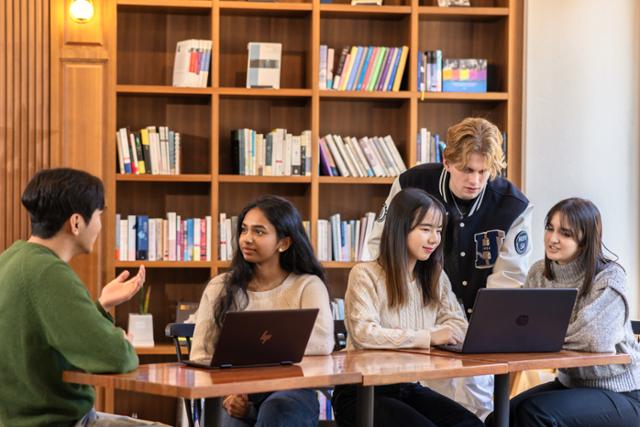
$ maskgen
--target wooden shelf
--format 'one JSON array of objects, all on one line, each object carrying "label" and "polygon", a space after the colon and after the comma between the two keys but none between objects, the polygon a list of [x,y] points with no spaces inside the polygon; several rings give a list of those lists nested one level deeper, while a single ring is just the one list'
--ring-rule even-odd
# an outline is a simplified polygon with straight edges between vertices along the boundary
[{"label": "wooden shelf", "polygon": [[172,11],[185,10],[202,10],[211,9],[213,1],[209,0],[117,0],[118,7],[131,8],[141,8]]},{"label": "wooden shelf", "polygon": [[169,86],[153,85],[122,85],[120,84],[115,87],[118,94],[126,94],[173,95],[209,96],[213,94],[213,88],[189,88]]},{"label": "wooden shelf", "polygon": [[358,262],[354,261],[350,262],[328,261],[324,261],[320,264],[326,269],[350,269],[358,263]]},{"label": "wooden shelf", "polygon": [[[135,347],[135,350],[138,355],[175,355],[176,351],[175,346],[171,344],[158,344],[153,347]],[[180,348],[183,354],[187,355],[186,348]]]},{"label": "wooden shelf", "polygon": [[372,99],[381,100],[388,99],[392,100],[401,99],[410,99],[412,96],[411,92],[407,91],[390,92],[376,91],[349,91],[327,90],[320,90],[320,98],[332,98],[355,99]]},{"label": "wooden shelf", "polygon": [[351,185],[355,184],[360,185],[391,185],[397,177],[358,177],[322,176],[318,178],[320,184],[340,184]]},{"label": "wooden shelf", "polygon": [[291,88],[271,89],[232,88],[226,87],[217,89],[216,92],[222,96],[251,97],[282,97],[297,98],[312,97],[312,89],[295,89]]},{"label": "wooden shelf", "polygon": [[336,17],[345,16],[343,17],[380,18],[402,18],[411,14],[411,6],[381,6],[369,5],[355,6],[348,4],[321,4],[320,7],[321,17]]},{"label": "wooden shelf", "polygon": [[141,175],[123,174],[118,174],[116,177],[116,181],[121,182],[211,182],[212,175],[208,174],[191,174],[169,175],[157,175],[145,174]]},{"label": "wooden shelf", "polygon": [[494,20],[503,18],[509,16],[509,8],[505,7],[453,7],[449,8],[434,6],[422,6],[418,8],[418,12],[420,19],[435,20]]},{"label": "wooden shelf", "polygon": [[137,268],[141,265],[143,265],[147,268],[191,268],[195,269],[202,268],[211,268],[215,264],[211,261],[149,261],[137,260],[135,261],[115,261],[114,266],[117,268]]},{"label": "wooden shelf", "polygon": [[306,184],[311,183],[311,176],[257,176],[235,175],[219,175],[218,180],[221,183],[274,183],[297,184]]},{"label": "wooden shelf", "polygon": [[415,96],[417,96],[418,100],[427,101],[507,101],[509,97],[508,93],[504,92],[469,93],[455,92],[417,92]]},{"label": "wooden shelf", "polygon": [[241,1],[219,1],[220,9],[222,14],[236,13],[240,13],[244,14],[251,13],[263,15],[267,15],[272,14],[280,16],[285,15],[293,15],[303,13],[303,14],[311,12],[312,8],[312,3],[280,2],[263,2]]}]

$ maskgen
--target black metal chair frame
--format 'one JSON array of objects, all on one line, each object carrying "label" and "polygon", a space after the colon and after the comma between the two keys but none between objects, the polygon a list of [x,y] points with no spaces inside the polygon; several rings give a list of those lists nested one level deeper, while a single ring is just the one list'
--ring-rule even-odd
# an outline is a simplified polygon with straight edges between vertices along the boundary
[{"label": "black metal chair frame", "polygon": [[[191,344],[195,325],[192,323],[169,323],[165,329],[165,335],[173,340],[175,346],[177,358],[179,362],[183,362],[182,345],[181,340],[184,340],[186,346],[189,354],[191,351]],[[194,427],[196,419],[199,419],[201,412],[199,406],[199,402],[188,399],[184,399],[185,408],[188,420],[189,427]]]}]

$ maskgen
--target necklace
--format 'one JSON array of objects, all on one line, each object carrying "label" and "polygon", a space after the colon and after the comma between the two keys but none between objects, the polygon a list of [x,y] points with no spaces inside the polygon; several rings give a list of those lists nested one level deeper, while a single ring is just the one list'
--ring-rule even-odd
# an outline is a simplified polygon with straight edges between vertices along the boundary
[{"label": "necklace", "polygon": [[[284,277],[276,279],[267,286],[249,286],[249,290],[255,292],[262,292],[269,291],[278,287],[288,278],[289,274],[290,273],[286,273],[285,272]],[[259,283],[254,278],[253,283]]]},{"label": "necklace", "polygon": [[455,207],[461,219],[464,218],[464,214],[458,205],[456,199],[455,195],[452,194],[452,199]]}]

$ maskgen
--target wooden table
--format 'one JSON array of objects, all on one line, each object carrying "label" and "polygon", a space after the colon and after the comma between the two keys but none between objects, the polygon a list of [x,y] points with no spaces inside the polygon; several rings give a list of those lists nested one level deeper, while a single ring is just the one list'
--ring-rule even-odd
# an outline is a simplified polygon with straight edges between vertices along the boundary
[{"label": "wooden table", "polygon": [[455,358],[445,355],[431,354],[427,352],[395,351],[362,351],[346,352],[345,367],[349,371],[354,370],[362,374],[362,383],[358,388],[358,398],[357,421],[358,426],[373,426],[374,386],[433,379],[451,378],[493,374],[508,374],[508,367],[506,363],[481,360]]},{"label": "wooden table", "polygon": [[[506,373],[508,369],[505,363],[461,359],[435,355],[398,352],[369,350],[365,351],[338,352],[328,356],[317,356],[305,357],[300,364],[285,366],[208,370],[192,368],[176,363],[142,365],[131,373],[110,375],[68,371],[64,372],[63,379],[68,382],[86,384],[105,389],[107,396],[116,389],[133,391],[150,394],[190,399],[207,398],[207,413],[215,415],[207,417],[207,425],[220,425],[222,412],[221,397],[230,394],[253,393],[303,388],[316,388],[347,384],[358,384],[358,425],[372,427],[374,402],[373,386],[426,379],[432,379],[502,373]],[[113,402],[103,410],[113,413]]]},{"label": "wooden table", "polygon": [[460,354],[432,348],[430,351],[408,350],[414,353],[434,355],[460,359],[466,361],[483,361],[506,364],[509,372],[493,374],[495,378],[494,387],[494,415],[496,427],[509,427],[509,392],[510,374],[527,370],[542,369],[571,368],[612,364],[627,364],[631,362],[629,355],[609,353],[592,353],[569,351],[563,351],[551,353],[501,353],[479,354]]}]

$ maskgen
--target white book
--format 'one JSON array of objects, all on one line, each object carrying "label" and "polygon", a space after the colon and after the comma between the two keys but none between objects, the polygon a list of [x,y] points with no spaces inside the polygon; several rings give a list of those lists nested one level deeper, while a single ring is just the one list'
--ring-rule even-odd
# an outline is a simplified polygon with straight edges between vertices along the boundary
[{"label": "white book", "polygon": [[284,170],[283,175],[288,176],[292,176],[292,134],[286,132],[284,142],[284,151],[283,155],[284,165]]},{"label": "white book", "polygon": [[344,148],[356,171],[360,177],[367,177],[366,168],[362,165],[361,165],[356,153],[353,150],[349,142],[350,137],[345,137],[343,140]]},{"label": "white book", "polygon": [[282,47],[282,43],[269,43],[249,42],[247,46],[248,54],[246,88],[267,88],[280,89],[280,76]]},{"label": "white book", "polygon": [[234,236],[232,230],[232,223],[231,218],[226,218],[224,223],[226,239],[225,252],[226,250],[226,260],[233,260],[233,248],[232,241],[234,240]]},{"label": "white book", "polygon": [[388,176],[396,176],[397,172],[394,166],[392,160],[388,156],[383,144],[381,144],[378,137],[374,137],[370,139],[377,151],[387,172]]},{"label": "white book", "polygon": [[401,173],[407,170],[406,165],[399,152],[395,143],[390,135],[386,135],[383,140],[386,144],[388,150],[392,156],[395,164],[400,173]]},{"label": "white book", "polygon": [[342,177],[347,177],[351,176],[351,174],[338,148],[336,143],[333,138],[332,134],[327,134],[324,138],[335,161],[338,169]]},{"label": "white book", "polygon": [[352,249],[354,254],[353,260],[357,262],[360,258],[360,247],[359,242],[360,244],[361,221],[356,219],[355,224],[355,229],[353,230],[354,234],[353,239],[354,244]]},{"label": "white book", "polygon": [[341,250],[341,223],[340,214],[335,214],[330,217],[332,233],[332,245],[333,261],[342,261]]},{"label": "white book", "polygon": [[427,128],[420,128],[420,151],[418,154],[418,164],[425,163],[427,162],[427,146],[429,139],[429,132]]},{"label": "white book", "polygon": [[373,171],[374,175],[378,177],[382,177],[386,176],[386,171],[382,166],[379,159],[376,156],[368,138],[364,137],[359,140],[359,143]]},{"label": "white book", "polygon": [[193,222],[194,222],[193,250],[192,261],[201,261],[201,218],[194,218]]},{"label": "white book", "polygon": [[126,174],[126,172],[124,162],[124,154],[121,140],[121,136],[120,131],[116,131],[117,147],[117,151],[119,166],[119,173],[122,174]]},{"label": "white book", "polygon": [[140,174],[138,167],[138,160],[136,147],[135,142],[135,135],[130,132],[126,132],[128,133],[129,141],[128,141],[130,149],[131,155],[131,165],[132,173],[133,173],[135,169],[135,175]]},{"label": "white book", "polygon": [[163,256],[164,250],[163,244],[164,240],[163,231],[163,223],[162,218],[157,218],[153,221],[156,231],[156,260],[161,261]]},{"label": "white book", "polygon": [[219,222],[218,226],[219,230],[219,259],[223,261],[227,261],[227,252],[226,247],[227,239],[225,222],[226,220],[226,213],[219,213]]},{"label": "white book", "polygon": [[148,261],[157,261],[157,251],[156,247],[157,243],[157,230],[155,224],[155,219],[151,218],[150,217],[149,222],[148,233],[149,231],[148,240]]},{"label": "white book", "polygon": [[121,219],[119,224],[120,230],[119,234],[120,238],[120,252],[119,261],[128,261],[128,220],[124,219]]},{"label": "white book", "polygon": [[175,164],[175,172],[178,176],[181,172],[181,167],[180,169],[181,161],[181,142],[180,133],[176,132],[175,133],[174,139],[175,159],[176,159]]},{"label": "white book", "polygon": [[285,171],[284,163],[285,143],[285,133],[286,133],[284,129],[276,129],[274,134],[273,143],[274,174],[276,176],[283,176]]},{"label": "white book", "polygon": [[174,60],[172,86],[185,87],[189,86],[190,81],[189,72],[189,68],[191,56],[191,40],[185,40],[177,42]]},{"label": "white book", "polygon": [[211,222],[211,217],[212,216],[208,215],[205,217],[206,225],[206,260],[211,262],[212,254],[211,240],[212,236],[211,229],[212,220]]},{"label": "white book", "polygon": [[127,233],[126,233],[128,241],[128,246],[127,244],[128,251],[127,256],[127,260],[131,261],[136,260],[136,240],[137,236],[136,231],[136,221],[137,219],[135,215],[128,215],[127,222],[128,220],[127,229]]},{"label": "white book", "polygon": [[301,176],[301,136],[292,136],[291,139],[291,175],[296,176]]},{"label": "white book", "polygon": [[181,216],[176,214],[176,260],[179,261],[183,260],[184,256],[184,249],[182,246],[183,241],[182,240],[183,235],[184,231],[183,224]]},{"label": "white book", "polygon": [[346,164],[350,174],[355,177],[361,176],[352,161],[345,148],[344,144],[340,135],[334,134],[333,136],[334,140],[339,152],[343,159]]},{"label": "white book", "polygon": [[328,52],[327,45],[320,45],[319,76],[319,89],[326,89],[327,73],[327,66]]},{"label": "white book", "polygon": [[362,166],[365,172],[365,176],[370,177],[374,175],[373,170],[366,157],[359,143],[358,142],[357,138],[354,137],[349,139],[350,146],[352,147],[352,151],[354,151]]},{"label": "white book", "polygon": [[255,174],[259,176],[264,176],[264,161],[265,157],[264,148],[265,148],[264,141],[264,135],[259,133],[256,136],[256,144],[255,167]]},{"label": "white book", "polygon": [[[126,128],[119,129],[120,139],[120,144],[122,149],[123,157],[124,169],[125,173],[131,173],[131,157],[129,145],[128,141],[127,130]],[[126,172],[128,168],[129,172]]]},{"label": "white book", "polygon": [[167,212],[168,232],[168,260],[172,261],[176,261],[176,212]]},{"label": "white book", "polygon": [[365,214],[366,220],[366,224],[362,241],[363,241],[361,253],[361,261],[369,261],[373,259],[369,250],[367,243],[370,237],[376,218],[376,214],[372,212],[368,212]]},{"label": "white book", "polygon": [[168,143],[165,144],[167,138],[165,135],[165,126],[159,126],[158,129],[159,146],[160,152],[160,174],[168,174],[169,167],[168,166]]}]

